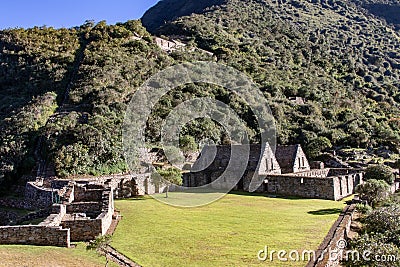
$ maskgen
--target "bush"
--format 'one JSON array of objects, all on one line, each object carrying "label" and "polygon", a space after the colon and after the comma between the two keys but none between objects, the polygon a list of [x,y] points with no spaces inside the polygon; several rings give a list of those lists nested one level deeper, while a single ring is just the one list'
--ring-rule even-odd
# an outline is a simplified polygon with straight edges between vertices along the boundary
[{"label": "bush", "polygon": [[311,159],[315,159],[318,156],[325,150],[332,147],[332,145],[329,139],[325,137],[317,137],[309,142],[306,146],[305,149],[307,154]]},{"label": "bush", "polygon": [[383,207],[376,209],[372,212],[365,218],[365,222],[366,228],[368,232],[383,233],[389,232],[388,233],[392,234],[400,230],[400,205],[394,205],[387,207]]},{"label": "bush", "polygon": [[[350,242],[350,248],[353,250],[358,252],[359,258],[350,256],[345,260],[344,265],[347,266],[357,267],[366,266],[400,266],[398,260],[395,260],[400,257],[399,249],[394,245],[386,242],[385,237],[381,235],[364,234],[358,238]],[[392,260],[388,259],[387,261],[383,262],[383,257],[388,257],[390,255],[395,255],[397,258]]]},{"label": "bush", "polygon": [[362,213],[363,214],[369,214],[373,210],[371,206],[362,204],[356,204],[356,210]]},{"label": "bush", "polygon": [[182,171],[174,167],[169,167],[171,168],[164,169],[160,169],[155,172],[152,173],[152,183],[156,185],[166,184],[166,189],[165,194],[166,192],[166,198],[168,198],[168,194],[169,188],[171,184],[180,185],[182,185],[183,182],[182,177]]},{"label": "bush", "polygon": [[184,135],[184,136],[180,138],[180,147],[184,153],[186,153],[195,152],[198,148],[196,141],[194,137],[188,135]]},{"label": "bush", "polygon": [[369,166],[366,171],[364,178],[366,181],[374,179],[377,180],[382,180],[386,182],[390,185],[393,184],[394,180],[394,175],[391,168],[387,166],[383,165],[375,165],[373,166]]},{"label": "bush", "polygon": [[366,182],[357,186],[355,192],[359,194],[361,199],[367,200],[369,204],[373,207],[379,202],[385,200],[389,195],[389,186],[385,181],[379,180],[370,180]]}]

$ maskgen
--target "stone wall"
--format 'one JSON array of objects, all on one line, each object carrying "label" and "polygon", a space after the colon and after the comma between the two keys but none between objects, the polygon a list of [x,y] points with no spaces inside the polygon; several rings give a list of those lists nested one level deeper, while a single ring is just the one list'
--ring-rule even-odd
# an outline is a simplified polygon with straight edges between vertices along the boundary
[{"label": "stone wall", "polygon": [[335,200],[339,200],[355,193],[355,189],[357,185],[363,182],[363,174],[361,173],[352,173],[354,174],[342,175],[344,176],[329,177],[327,178],[331,178],[334,180]]},{"label": "stone wall", "polygon": [[25,196],[26,208],[45,208],[51,206],[53,203],[53,196],[58,193],[58,190],[56,190],[45,188],[39,186],[34,182],[28,182],[26,185],[25,192]]},{"label": "stone wall", "polygon": [[[45,220],[38,225],[20,226],[10,226],[0,227],[0,244],[20,244],[35,245],[58,246],[70,246],[70,241],[86,241],[94,239],[98,236],[106,234],[111,224],[114,211],[114,201],[112,188],[107,185],[85,183],[81,184],[75,181],[59,181],[51,185],[62,187],[57,189],[47,189],[34,182],[27,184],[26,197],[32,198],[30,202],[39,201],[35,206],[49,205],[48,211],[45,216],[50,213]],[[60,198],[63,204],[52,204],[55,192]]]},{"label": "stone wall", "polygon": [[102,235],[105,235],[110,227],[112,222],[112,218],[114,213],[114,201],[113,192],[111,191],[104,191],[102,195],[102,204],[103,204],[102,208],[102,212],[98,217],[98,219],[100,219],[102,223]]},{"label": "stone wall", "polygon": [[327,199],[336,200],[335,195],[334,184],[334,180],[330,178],[300,177],[291,175],[268,175],[262,187],[263,187],[262,191],[268,193],[289,196],[295,196],[309,198]]},{"label": "stone wall", "polygon": [[312,170],[301,172],[294,173],[292,174],[287,174],[290,175],[295,176],[308,177],[323,178],[328,177],[330,170],[331,169],[312,169]]},{"label": "stone wall", "polygon": [[63,229],[60,227],[55,227],[37,226],[28,225],[26,226],[8,226],[0,227],[0,244],[8,244],[31,245],[51,246],[66,247],[70,246],[70,229]]},{"label": "stone wall", "polygon": [[63,228],[69,228],[70,230],[70,237],[71,241],[75,242],[82,241],[87,241],[95,239],[96,237],[102,233],[102,220],[98,219],[76,218],[77,219],[72,219],[65,221],[64,220],[61,224]]},{"label": "stone wall", "polygon": [[[316,169],[308,171],[281,175],[277,174],[258,175],[255,179],[262,180],[266,179],[263,184],[256,192],[264,192],[281,195],[335,200],[339,200],[348,196],[354,194],[356,186],[362,182],[363,173],[359,172],[347,170]],[[223,171],[209,172],[205,171],[196,173],[185,173],[183,176],[184,186],[189,187],[197,187],[209,184],[209,188],[218,189],[228,188],[233,182],[226,178],[214,181],[222,175]],[[250,183],[256,173],[247,171],[240,182],[234,189],[248,191]],[[329,175],[338,173],[346,175],[328,177]]]},{"label": "stone wall", "polygon": [[83,213],[90,214],[97,213],[96,217],[100,212],[102,208],[102,204],[98,202],[93,201],[91,202],[76,202],[72,203],[67,206],[67,213]]},{"label": "stone wall", "polygon": [[342,176],[352,174],[362,173],[365,171],[362,169],[358,169],[340,168],[328,168],[329,171],[328,176]]},{"label": "stone wall", "polygon": [[[355,173],[341,176],[329,177],[324,177],[326,170],[313,170],[309,172],[286,175],[268,175],[260,191],[275,194],[290,196],[336,200],[342,199],[355,193],[355,187],[360,183],[362,183],[362,173]],[[315,175],[321,175],[322,177],[312,176],[313,171],[320,171]]]},{"label": "stone wall", "polygon": [[[113,192],[111,189],[107,190],[101,190],[101,195],[97,202],[96,201],[86,202],[77,202],[71,203],[66,206],[66,214],[61,224],[65,228],[70,228],[71,241],[86,241],[94,239],[98,236],[106,234],[107,230],[109,229],[112,222],[112,218],[114,211],[114,203]],[[91,199],[79,195],[84,191],[78,185],[75,189],[75,195],[76,199],[90,200]],[[99,189],[87,189],[92,186],[88,184],[86,192],[92,192],[91,196],[98,198]]]},{"label": "stone wall", "polygon": [[74,200],[74,201],[78,202],[95,201],[100,201],[102,195],[103,189],[97,189],[85,190],[79,189],[81,190],[75,189]]},{"label": "stone wall", "polygon": [[61,223],[63,218],[66,214],[66,206],[64,205],[58,204],[54,204],[52,208],[52,212],[51,213],[44,221],[39,224],[39,226],[60,226]]},{"label": "stone wall", "polygon": [[351,223],[355,208],[355,205],[350,205],[345,207],[345,208],[337,220],[331,228],[324,240],[316,252],[316,257],[310,260],[306,266],[307,267],[334,267],[341,266],[339,260],[341,258],[336,255],[340,255],[344,252],[342,245],[347,242],[341,241],[347,239],[348,234],[350,231]]},{"label": "stone wall", "polygon": [[[163,193],[166,187],[165,185],[158,186],[152,183],[149,172],[144,174],[136,174],[134,175],[130,174],[112,175],[108,176],[96,177],[85,179],[77,179],[76,182],[83,185],[86,184],[94,184],[103,185],[107,184],[111,187],[114,192],[116,198],[125,198],[142,195],[159,193]],[[52,187],[56,189],[61,189],[67,186],[70,181],[71,180],[57,179],[52,182]],[[78,193],[74,193],[76,198],[78,195],[78,202],[79,200],[79,194],[86,198],[85,193],[82,191]],[[97,194],[93,192],[89,194]]]},{"label": "stone wall", "polygon": [[243,190],[245,186],[249,187],[250,182],[253,176],[254,172],[246,172],[239,183],[234,179],[235,175],[229,175],[229,173],[223,170],[221,171],[215,171],[213,172],[209,171],[205,171],[193,173],[183,173],[183,186],[188,187],[201,187],[210,189],[223,190],[228,189]]}]

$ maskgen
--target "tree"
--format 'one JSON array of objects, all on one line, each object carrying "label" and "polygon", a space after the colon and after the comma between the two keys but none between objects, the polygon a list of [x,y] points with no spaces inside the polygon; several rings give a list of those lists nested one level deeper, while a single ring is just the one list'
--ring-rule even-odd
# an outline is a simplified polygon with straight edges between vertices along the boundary
[{"label": "tree", "polygon": [[359,194],[361,199],[363,199],[367,200],[369,204],[373,207],[374,207],[377,202],[385,200],[389,195],[389,186],[385,181],[372,179],[364,183],[357,186],[355,192]]},{"label": "tree", "polygon": [[182,179],[182,175],[181,170],[178,169],[174,167],[169,167],[171,168],[164,169],[160,169],[153,173],[152,176],[153,183],[157,184],[161,184],[165,183],[166,185],[166,198],[168,198],[168,194],[170,185],[173,184],[178,185],[182,185],[183,180]]},{"label": "tree", "polygon": [[364,179],[366,181],[374,179],[377,180],[382,180],[389,184],[390,185],[392,185],[394,181],[394,175],[391,168],[387,166],[383,165],[374,165],[368,167],[365,174]]},{"label": "tree", "polygon": [[100,255],[104,255],[106,259],[106,263],[105,266],[107,267],[109,262],[109,260],[105,251],[108,245],[110,244],[111,240],[112,237],[109,235],[103,235],[105,236],[100,235],[94,240],[90,241],[86,248],[88,250],[96,250],[96,252]]},{"label": "tree", "polygon": [[312,159],[313,159],[320,155],[322,151],[332,147],[332,145],[329,139],[325,137],[317,137],[309,142],[306,146],[305,149],[308,156]]}]

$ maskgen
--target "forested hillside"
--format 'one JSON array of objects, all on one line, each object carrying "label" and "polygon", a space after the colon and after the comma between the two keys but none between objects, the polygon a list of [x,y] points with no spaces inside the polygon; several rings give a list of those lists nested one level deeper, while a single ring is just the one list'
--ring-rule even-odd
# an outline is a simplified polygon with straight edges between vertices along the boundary
[{"label": "forested hillside", "polygon": [[19,29],[1,31],[0,36],[0,96],[0,116],[1,120],[0,129],[0,178],[8,177],[12,179],[24,173],[29,173],[35,165],[34,150],[42,129],[50,116],[54,113],[61,98],[62,93],[67,86],[70,72],[75,58],[74,54],[79,47],[79,29],[69,29],[56,30],[49,28],[35,28],[30,30]]},{"label": "forested hillside", "polygon": [[[259,85],[269,99],[278,125],[280,143],[292,143],[299,142],[307,146],[320,137],[326,137],[335,145],[347,145],[355,147],[365,147],[385,145],[397,150],[399,142],[399,123],[398,119],[400,96],[399,88],[400,60],[400,36],[398,31],[384,20],[371,14],[365,9],[355,3],[346,1],[260,1],[227,0],[221,5],[210,5],[201,12],[195,11],[191,14],[160,25],[154,33],[169,36],[178,36],[216,54],[219,62],[233,66],[249,74]],[[178,1],[172,0],[165,0],[147,12],[143,18],[144,25],[160,12],[170,13],[166,6]],[[306,99],[306,105],[294,105],[288,98],[296,96]]]},{"label": "forested hillside", "polygon": [[157,70],[170,64],[174,61],[155,45],[151,37],[138,21],[130,21],[124,24],[109,26],[102,22],[95,25],[90,22],[78,28],[57,30],[50,28],[40,28],[7,30],[0,32],[1,64],[0,90],[1,98],[1,133],[0,154],[2,179],[12,182],[23,174],[30,174],[40,160],[44,161],[47,168],[54,168],[57,175],[64,176],[79,174],[93,174],[125,172],[121,149],[121,125],[127,103],[134,88],[138,86]]},{"label": "forested hillside", "polygon": [[[196,1],[164,0],[145,14],[142,21],[152,34],[180,40],[188,44],[183,50],[167,53],[157,46],[151,34],[137,20],[108,26],[104,21],[97,24],[89,22],[77,28],[56,30],[51,28],[15,29],[0,31],[0,180],[12,184],[25,174],[35,174],[37,167],[53,170],[57,176],[94,175],[126,172],[126,167],[122,154],[121,131],[125,110],[134,90],[155,72],[179,62],[201,60],[212,60],[232,66],[248,74],[258,85],[268,99],[277,123],[279,143],[286,144],[300,143],[316,157],[319,150],[330,146],[367,148],[385,146],[397,154],[400,141],[400,81],[400,35],[396,13],[398,1],[361,0],[347,1],[306,1],[222,0]],[[175,90],[161,99],[148,122],[147,137],[155,147],[159,140],[159,126],[170,110],[184,101],[195,96],[213,97],[230,105],[248,125],[248,129],[253,142],[258,142],[257,126],[252,113],[248,110],[245,100],[229,93],[226,89],[204,84],[193,84]],[[183,130],[182,137],[186,149],[193,149],[193,142],[207,138],[226,143],[225,134],[212,119],[195,120]],[[390,5],[386,12],[372,14],[368,6],[373,4]],[[290,97],[301,97],[306,104],[293,103]],[[214,57],[195,49],[197,47],[212,52]]]}]

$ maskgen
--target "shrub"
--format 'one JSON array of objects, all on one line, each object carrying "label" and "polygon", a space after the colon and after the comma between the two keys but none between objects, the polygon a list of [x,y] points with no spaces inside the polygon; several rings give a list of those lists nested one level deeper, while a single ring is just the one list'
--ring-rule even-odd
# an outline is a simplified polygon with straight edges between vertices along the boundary
[{"label": "shrub", "polygon": [[363,214],[369,214],[373,210],[371,206],[362,204],[356,204],[356,210],[362,213]]},{"label": "shrub", "polygon": [[[352,257],[352,254],[343,262],[345,266],[359,267],[364,266],[400,266],[397,260],[400,256],[399,249],[394,245],[386,242],[385,237],[381,235],[364,234],[358,238],[350,242],[350,248],[353,250],[358,252],[358,257],[356,256]],[[396,258],[390,259],[387,257],[390,255],[394,255]],[[383,261],[383,257],[386,257],[387,261]]]},{"label": "shrub", "polygon": [[369,204],[373,207],[374,207],[376,203],[385,200],[389,195],[389,186],[385,181],[379,180],[370,180],[366,182],[357,186],[355,192],[359,194],[361,199],[367,200]]},{"label": "shrub", "polygon": [[182,185],[183,180],[182,179],[182,175],[181,170],[178,169],[174,167],[169,167],[171,168],[164,169],[160,169],[155,172],[152,173],[152,183],[156,185],[166,184],[166,189],[165,194],[166,192],[166,198],[168,198],[168,194],[170,185],[173,184],[178,185]]},{"label": "shrub", "polygon": [[307,155],[311,158],[314,159],[318,156],[325,150],[332,147],[332,145],[329,139],[325,137],[317,137],[309,142],[305,147]]},{"label": "shrub", "polygon": [[383,233],[387,232],[394,233],[400,230],[400,205],[391,205],[393,206],[377,208],[372,212],[365,218],[365,222],[366,228],[368,232]]},{"label": "shrub", "polygon": [[373,166],[369,166],[366,171],[364,178],[366,181],[374,179],[377,180],[382,180],[386,182],[390,185],[393,184],[394,180],[394,176],[391,168],[387,166],[383,165],[375,165]]},{"label": "shrub", "polygon": [[188,153],[196,151],[198,147],[194,137],[187,135],[180,137],[180,147],[184,153]]}]

